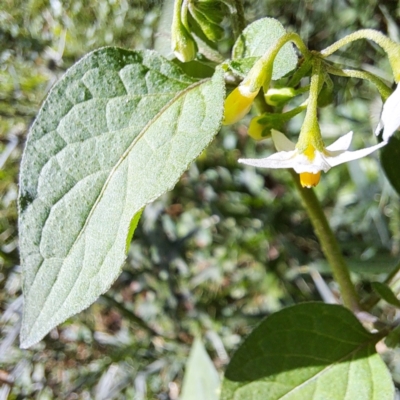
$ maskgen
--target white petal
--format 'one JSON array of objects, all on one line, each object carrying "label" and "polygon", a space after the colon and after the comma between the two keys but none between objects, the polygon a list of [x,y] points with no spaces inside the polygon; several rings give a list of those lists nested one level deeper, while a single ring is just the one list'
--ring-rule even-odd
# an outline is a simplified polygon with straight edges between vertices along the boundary
[{"label": "white petal", "polygon": [[293,151],[287,151],[289,152],[284,151],[275,153],[268,157],[260,159],[239,159],[238,162],[248,165],[264,168],[276,168],[274,169],[283,168],[292,168],[294,160],[297,156],[297,150]]},{"label": "white petal", "polygon": [[295,149],[295,144],[291,141],[282,133],[276,130],[272,129],[271,132],[272,138],[277,151],[286,151],[284,152],[296,150]]},{"label": "white petal", "polygon": [[293,168],[298,173],[309,172],[314,174],[322,170],[325,172],[330,169],[330,165],[325,160],[321,153],[317,152],[313,161],[310,161],[309,158],[302,154],[298,154],[296,150],[288,152],[279,152],[263,159],[239,159],[239,162],[245,164],[257,167],[278,169],[281,168]]},{"label": "white petal", "polygon": [[389,97],[385,103],[384,103],[380,121],[376,129],[375,134],[378,136],[383,127],[383,140],[387,142],[393,134],[400,126],[400,85],[398,85],[396,89]]},{"label": "white petal", "polygon": [[351,130],[350,132],[342,136],[333,143],[327,147],[326,146],[326,150],[335,152],[338,151],[343,151],[347,150],[350,146],[352,139],[353,133]]},{"label": "white petal", "polygon": [[314,158],[311,162],[308,157],[303,154],[297,156],[294,164],[292,168],[294,169],[296,173],[300,173],[307,172],[316,174],[321,171],[327,172],[331,167],[327,161],[322,153],[316,150]]},{"label": "white petal", "polygon": [[355,151],[347,151],[343,152],[338,155],[334,156],[326,156],[326,160],[329,164],[332,167],[336,166],[340,164],[358,159],[366,156],[387,144],[387,142],[382,142],[378,144],[367,148],[366,148]]}]

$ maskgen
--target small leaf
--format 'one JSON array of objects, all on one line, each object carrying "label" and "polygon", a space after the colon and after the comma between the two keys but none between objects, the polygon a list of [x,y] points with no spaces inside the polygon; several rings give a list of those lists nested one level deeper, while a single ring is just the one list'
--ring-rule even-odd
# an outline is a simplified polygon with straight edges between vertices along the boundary
[{"label": "small leaf", "polygon": [[390,139],[387,145],[383,147],[380,151],[380,158],[382,166],[385,172],[387,178],[394,189],[400,196],[400,178],[399,169],[400,147],[400,139],[397,135],[393,135]]},{"label": "small leaf", "polygon": [[[264,18],[254,22],[248,26],[246,28],[239,37],[233,48],[232,57],[236,62],[232,64],[232,68],[241,75],[246,75],[249,70],[256,60],[265,54],[270,47],[282,36],[287,33],[282,24],[274,18]],[[275,80],[281,78],[296,67],[297,63],[297,57],[292,44],[287,42],[282,48],[275,59],[274,63],[272,79]]]},{"label": "small leaf", "polygon": [[399,346],[400,342],[400,325],[398,325],[390,332],[389,333],[385,339],[385,343],[388,347],[395,348]]},{"label": "small leaf", "polygon": [[305,303],[284,309],[265,319],[248,337],[237,351],[228,366],[223,384],[221,400],[276,400],[280,399],[291,400],[318,399],[341,400],[345,399],[370,400],[392,400],[394,396],[394,387],[389,373],[384,363],[375,350],[375,345],[379,338],[365,330],[360,323],[350,311],[340,306],[320,303]]},{"label": "small leaf", "polygon": [[371,285],[374,291],[384,300],[388,303],[396,307],[400,308],[400,301],[393,292],[388,286],[382,283],[378,282],[372,282]]},{"label": "small leaf", "polygon": [[218,400],[219,396],[220,382],[218,373],[203,344],[200,339],[195,339],[190,352],[189,358],[186,365],[186,369],[183,381],[182,392],[180,400]]},{"label": "small leaf", "polygon": [[223,73],[219,68],[213,78],[199,81],[185,75],[177,66],[151,51],[129,51],[117,48],[103,48],[88,55],[71,68],[51,91],[30,131],[21,167],[19,207],[20,250],[24,284],[24,312],[21,333],[21,347],[28,347],[40,340],[47,332],[69,317],[87,307],[106,291],[118,276],[126,256],[126,248],[144,206],[174,186],[180,176],[209,143],[220,127],[223,113],[224,91]]}]

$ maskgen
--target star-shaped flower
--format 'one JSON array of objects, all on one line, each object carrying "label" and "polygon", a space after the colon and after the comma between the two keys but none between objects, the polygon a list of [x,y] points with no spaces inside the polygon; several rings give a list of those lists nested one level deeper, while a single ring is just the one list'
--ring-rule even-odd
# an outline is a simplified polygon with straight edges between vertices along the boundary
[{"label": "star-shaped flower", "polygon": [[240,163],[263,168],[293,168],[300,176],[300,181],[303,187],[312,187],[317,185],[320,179],[321,171],[327,172],[331,168],[340,164],[358,159],[368,155],[377,149],[384,146],[387,142],[382,142],[376,145],[366,148],[354,151],[347,151],[351,143],[353,132],[350,132],[340,138],[330,145],[321,149],[317,149],[310,141],[304,149],[300,149],[283,134],[277,130],[272,130],[272,137],[275,147],[279,151],[266,158],[260,159],[239,159]]},{"label": "star-shaped flower", "polygon": [[382,139],[386,143],[393,134],[400,126],[400,83],[395,90],[388,98],[384,104],[381,115],[380,121],[376,129],[375,133],[378,137],[383,128]]}]

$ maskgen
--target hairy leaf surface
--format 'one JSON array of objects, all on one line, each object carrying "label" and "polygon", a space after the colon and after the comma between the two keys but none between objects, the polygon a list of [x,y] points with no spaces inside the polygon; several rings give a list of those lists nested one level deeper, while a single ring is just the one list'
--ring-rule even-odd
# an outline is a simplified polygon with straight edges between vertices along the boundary
[{"label": "hairy leaf surface", "polygon": [[20,245],[24,291],[24,312],[21,333],[21,347],[27,347],[37,342],[50,330],[70,316],[89,306],[98,296],[106,291],[119,274],[126,255],[127,239],[132,235],[144,206],[175,185],[180,176],[208,144],[219,129],[223,113],[224,85],[222,72],[218,69],[213,78],[197,81],[187,76],[177,67],[152,51],[130,51],[117,48],[104,48],[89,54],[70,69],[51,91],[30,131],[21,167],[20,184]]}]

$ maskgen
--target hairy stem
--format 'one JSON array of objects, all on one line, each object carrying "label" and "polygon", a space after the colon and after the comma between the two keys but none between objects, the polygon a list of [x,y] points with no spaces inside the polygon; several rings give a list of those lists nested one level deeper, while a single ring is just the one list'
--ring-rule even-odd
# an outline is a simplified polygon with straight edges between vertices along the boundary
[{"label": "hairy stem", "polygon": [[311,57],[311,53],[298,34],[294,33],[286,33],[277,40],[259,60],[255,63],[242,83],[243,86],[248,86],[251,92],[258,91],[261,86],[266,90],[269,86],[271,80],[273,69],[273,64],[276,57],[283,46],[287,43],[291,42],[296,45],[307,60]]},{"label": "hairy stem", "polygon": [[312,189],[303,188],[300,183],[298,175],[292,170],[290,170],[292,174],[295,183],[298,189],[313,226],[316,234],[320,242],[323,251],[332,269],[334,279],[338,283],[342,297],[345,306],[354,312],[360,311],[359,299],[354,286],[351,280],[349,271],[343,257],[337,241],[331,229],[317,197]]},{"label": "hairy stem", "polygon": [[374,42],[380,46],[387,54],[393,73],[395,81],[398,82],[400,81],[400,44],[393,41],[389,38],[380,32],[372,29],[363,29],[348,35],[334,43],[332,45],[321,51],[320,55],[324,58],[329,56],[338,50],[342,47],[352,42],[357,40],[364,39],[370,40]]},{"label": "hairy stem", "polygon": [[386,36],[380,32],[372,29],[363,29],[348,35],[334,43],[322,51],[321,50],[321,54],[324,58],[329,56],[338,50],[342,47],[354,41],[362,39],[367,39],[372,41],[379,45],[385,52],[389,54],[393,49],[396,44],[390,39]]}]

